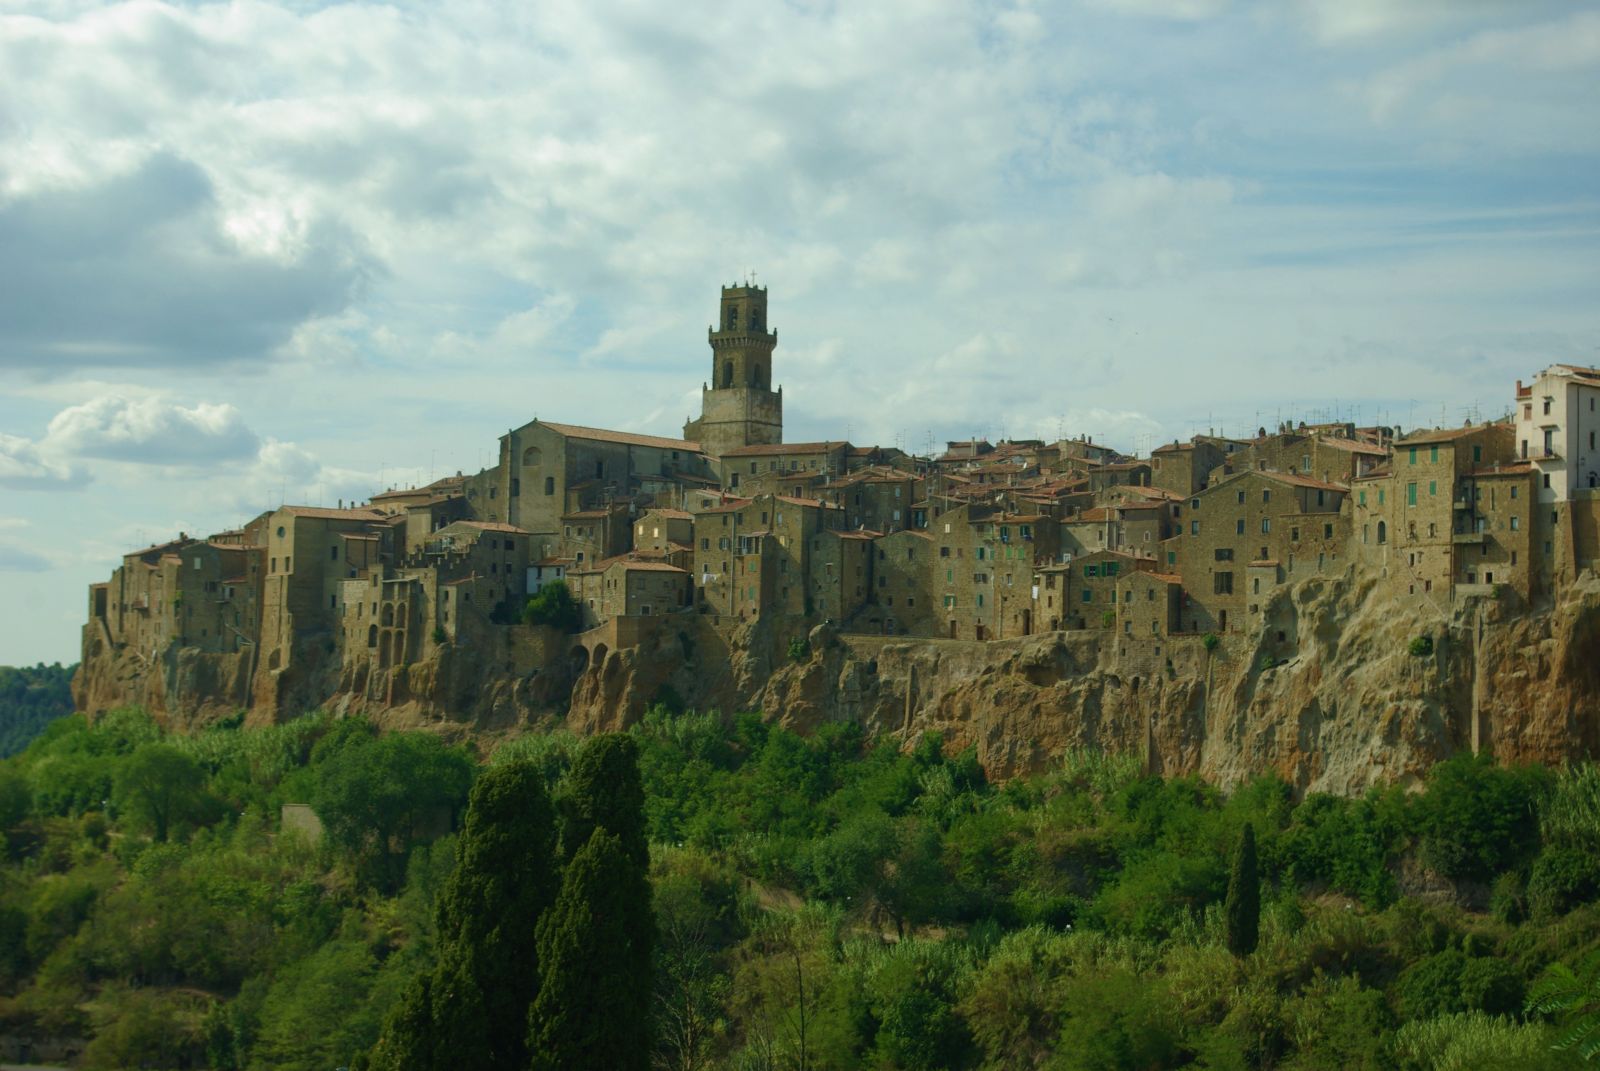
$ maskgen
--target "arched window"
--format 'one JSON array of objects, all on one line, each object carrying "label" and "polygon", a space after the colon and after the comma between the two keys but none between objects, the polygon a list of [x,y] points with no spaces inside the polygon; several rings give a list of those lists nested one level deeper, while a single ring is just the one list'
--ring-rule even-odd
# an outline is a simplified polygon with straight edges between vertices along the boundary
[{"label": "arched window", "polygon": [[535,446],[529,447],[523,452],[522,461],[523,467],[539,467],[542,463],[542,454],[541,449]]},{"label": "arched window", "polygon": [[722,387],[733,387],[733,363],[730,361],[724,363]]},{"label": "arched window", "polygon": [[725,330],[732,331],[737,329],[738,325],[738,315],[737,306],[731,305],[726,308],[725,326]]},{"label": "arched window", "polygon": [[1381,545],[1386,543],[1387,539],[1387,529],[1385,521],[1379,520],[1377,528],[1377,543]]}]

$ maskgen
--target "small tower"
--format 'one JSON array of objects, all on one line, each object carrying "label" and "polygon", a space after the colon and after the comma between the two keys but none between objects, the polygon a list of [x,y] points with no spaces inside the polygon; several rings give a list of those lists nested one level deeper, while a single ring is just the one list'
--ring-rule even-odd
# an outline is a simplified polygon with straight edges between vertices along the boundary
[{"label": "small tower", "polygon": [[749,284],[722,287],[719,324],[707,330],[712,353],[712,379],[702,390],[702,417],[685,424],[684,438],[700,442],[706,453],[716,457],[741,446],[782,442],[782,390],[772,388],[772,357],[777,341],[777,332],[767,329],[767,289]]}]

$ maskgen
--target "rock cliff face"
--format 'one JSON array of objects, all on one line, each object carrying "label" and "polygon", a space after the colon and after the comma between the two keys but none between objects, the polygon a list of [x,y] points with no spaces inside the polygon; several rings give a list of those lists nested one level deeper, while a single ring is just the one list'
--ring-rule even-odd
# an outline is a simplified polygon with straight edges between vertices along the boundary
[{"label": "rock cliff face", "polygon": [[[1231,634],[1210,650],[1200,637],[1174,637],[1157,649],[1110,632],[1057,633],[994,643],[839,636],[822,627],[810,633],[811,655],[796,663],[786,656],[789,633],[768,620],[722,636],[703,618],[683,617],[635,647],[582,649],[555,635],[508,637],[506,652],[448,648],[432,659],[389,670],[343,667],[309,650],[294,675],[252,675],[247,656],[174,651],[152,665],[122,655],[85,664],[76,683],[81,710],[138,702],[186,728],[249,705],[253,721],[318,706],[368,716],[391,728],[430,726],[453,735],[502,733],[563,723],[583,734],[626,728],[662,698],[702,709],[754,710],[803,731],[829,720],[858,720],[870,733],[912,740],[938,730],[952,749],[973,746],[992,777],[1007,777],[1048,767],[1072,748],[1138,753],[1155,773],[1196,774],[1226,785],[1272,770],[1302,791],[1359,792],[1372,785],[1413,781],[1435,762],[1463,749],[1487,749],[1503,761],[1552,763],[1600,754],[1600,581],[1590,576],[1553,607],[1530,614],[1481,597],[1444,612],[1428,602],[1397,606],[1366,583],[1315,579],[1278,594],[1265,608],[1257,640]],[[1413,639],[1431,640],[1431,653],[1412,654]]]}]

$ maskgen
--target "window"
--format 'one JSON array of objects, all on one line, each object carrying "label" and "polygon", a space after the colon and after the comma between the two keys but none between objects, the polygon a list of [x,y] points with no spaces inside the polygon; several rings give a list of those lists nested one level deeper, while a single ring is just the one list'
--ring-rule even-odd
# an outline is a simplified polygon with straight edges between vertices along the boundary
[{"label": "window", "polygon": [[1311,472],[1311,459],[1310,455],[1302,455],[1302,472]]},{"label": "window", "polygon": [[940,546],[940,558],[948,558],[950,555],[950,548],[947,546]]},{"label": "window", "polygon": [[1263,518],[1261,521],[1261,529],[1262,533],[1270,533],[1270,518]]},{"label": "window", "polygon": [[1362,490],[1358,492],[1358,505],[1362,506],[1366,506],[1366,490]]},{"label": "window", "polygon": [[553,476],[546,476],[544,482],[544,495],[551,496],[555,494],[555,481]]},{"label": "window", "polygon": [[1094,578],[1100,575],[1099,565],[1090,565],[1083,566],[1083,574],[1085,578]]},{"label": "window", "polygon": [[1232,548],[1217,548],[1214,552],[1214,560],[1219,562],[1232,561],[1234,556]]},{"label": "window", "polygon": [[1334,537],[1334,526],[1330,523],[1324,525],[1323,539],[1330,540]]},{"label": "window", "polygon": [[1167,554],[1167,565],[1176,565],[1176,551],[1169,551]]},{"label": "window", "polygon": [[1233,572],[1218,572],[1213,574],[1214,594],[1233,594]]},{"label": "window", "polygon": [[1482,461],[1482,449],[1481,445],[1474,445],[1472,448],[1472,459],[1475,465],[1476,464]]},{"label": "window", "polygon": [[1291,526],[1291,542],[1298,542],[1300,539],[1300,529],[1296,526]]},{"label": "window", "polygon": [[1417,461],[1418,448],[1414,446],[1409,448],[1408,455],[1408,463],[1411,465],[1415,465]]},{"label": "window", "polygon": [[1197,498],[1191,500],[1191,509],[1197,512],[1200,507],[1200,500]]},{"label": "window", "polygon": [[1429,481],[1428,490],[1429,497],[1436,497],[1437,491],[1437,481]]},{"label": "window", "polygon": [[[334,561],[338,561],[339,555],[338,546],[330,547],[330,560]],[[196,567],[199,567],[199,560],[196,558]]]},{"label": "window", "polygon": [[1242,518],[1236,520],[1236,534],[1241,535],[1245,534],[1245,520]]},{"label": "window", "polygon": [[1542,411],[1543,415],[1550,415],[1552,406],[1552,399],[1547,397],[1548,398],[1543,399],[1543,406]]},{"label": "window", "polygon": [[1237,493],[1237,503],[1243,505],[1246,500],[1246,492],[1242,490]]},{"label": "window", "polygon": [[1435,445],[1430,447],[1430,457],[1429,459],[1431,463],[1437,463],[1439,459],[1439,447]]},{"label": "window", "polygon": [[1191,521],[1191,536],[1198,536],[1200,530],[1199,521]]},{"label": "window", "polygon": [[1081,600],[1084,603],[1091,603],[1093,600],[1093,591],[1087,588],[1083,590]]},{"label": "window", "polygon": [[1407,507],[1415,507],[1417,503],[1417,485],[1414,481],[1407,484]]}]

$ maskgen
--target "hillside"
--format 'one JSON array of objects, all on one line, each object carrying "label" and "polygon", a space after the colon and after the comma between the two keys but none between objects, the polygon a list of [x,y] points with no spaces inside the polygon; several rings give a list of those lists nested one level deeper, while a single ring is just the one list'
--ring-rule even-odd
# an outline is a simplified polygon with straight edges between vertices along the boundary
[{"label": "hillside", "polygon": [[[1070,751],[1046,772],[992,785],[969,752],[949,755],[933,733],[912,750],[872,745],[852,725],[828,724],[806,738],[748,716],[728,720],[655,708],[635,726],[656,922],[655,1055],[659,1066],[734,1071],[792,1066],[962,1071],[997,1069],[1338,1068],[1568,1068],[1572,1056],[1551,1048],[1574,1021],[1569,1012],[1526,1013],[1530,993],[1589,983],[1600,970],[1600,782],[1594,769],[1500,768],[1466,755],[1435,767],[1418,790],[1295,799],[1287,783],[1264,776],[1226,794],[1194,778],[1143,777],[1136,762]],[[189,736],[167,736],[143,713],[123,710],[90,725],[66,718],[0,770],[6,857],[0,872],[0,1058],[82,1059],[82,1066],[320,1071],[358,1061],[414,978],[434,966],[437,898],[456,862],[453,832],[479,764],[429,733],[373,734],[365,720],[312,716],[257,730],[226,722]],[[1227,863],[1248,824],[1259,846],[1259,946],[1231,955],[1223,902],[1232,881]],[[540,770],[560,806],[580,739],[558,733],[526,736],[488,758]],[[283,803],[310,803],[321,820],[320,838],[278,818]]]}]

